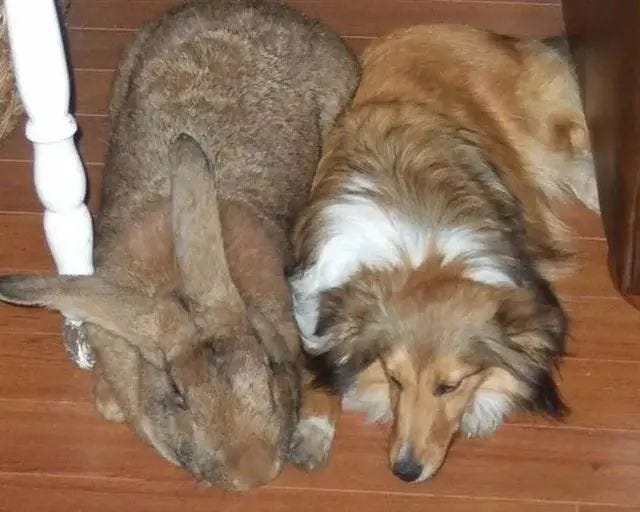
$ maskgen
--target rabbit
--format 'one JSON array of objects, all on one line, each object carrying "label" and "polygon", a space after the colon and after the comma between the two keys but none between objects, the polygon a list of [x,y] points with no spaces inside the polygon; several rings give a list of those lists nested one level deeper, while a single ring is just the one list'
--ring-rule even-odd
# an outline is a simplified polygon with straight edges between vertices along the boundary
[{"label": "rabbit", "polygon": [[298,334],[285,275],[292,259],[288,233],[296,214],[304,206],[325,136],[354,93],[359,73],[358,62],[336,34],[275,0],[194,0],[145,25],[125,52],[114,87],[110,110],[111,129],[102,194],[102,210],[96,228],[94,276],[7,276],[0,279],[0,300],[16,304],[45,306],[81,320],[95,357],[95,395],[97,408],[108,420],[125,421],[166,459],[192,473],[199,480],[240,492],[275,479],[287,458],[291,434],[296,422],[301,368]]}]

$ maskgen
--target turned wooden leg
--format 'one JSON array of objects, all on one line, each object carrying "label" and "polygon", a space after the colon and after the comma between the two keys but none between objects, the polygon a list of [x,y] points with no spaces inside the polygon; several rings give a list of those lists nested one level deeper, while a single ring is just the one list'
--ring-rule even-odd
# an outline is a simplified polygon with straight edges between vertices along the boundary
[{"label": "turned wooden leg", "polygon": [[[69,111],[70,91],[68,70],[54,0],[5,0],[8,33],[17,85],[27,115],[26,136],[34,145],[34,174],[37,193],[44,207],[44,228],[48,244],[59,273],[80,275],[93,274],[92,252],[93,236],[91,216],[84,202],[86,193],[86,176],[74,142],[77,125]],[[66,347],[72,358],[81,368],[93,367],[92,353],[86,342],[81,322],[66,317],[64,337]]]},{"label": "turned wooden leg", "polygon": [[290,461],[301,469],[309,471],[321,468],[327,464],[333,442],[335,431],[335,426],[341,410],[341,397],[313,387],[311,374],[304,374],[303,378],[301,394],[302,401],[299,420],[292,438],[290,453]]}]

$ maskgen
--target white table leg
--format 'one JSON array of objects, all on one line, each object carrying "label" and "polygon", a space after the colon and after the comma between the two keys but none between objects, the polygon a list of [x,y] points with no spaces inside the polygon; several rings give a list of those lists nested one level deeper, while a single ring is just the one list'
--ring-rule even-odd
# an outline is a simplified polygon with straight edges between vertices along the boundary
[{"label": "white table leg", "polygon": [[[76,122],[69,112],[70,91],[68,70],[54,0],[5,0],[8,33],[17,85],[27,116],[26,137],[33,143],[35,184],[38,195],[44,207],[44,227],[48,243],[59,273],[80,275],[93,274],[92,250],[93,246],[93,232],[90,214],[84,202],[86,193],[86,175],[74,143],[74,135],[77,130]],[[92,353],[86,342],[82,323],[66,318],[64,335],[65,345],[72,358],[80,367],[89,368],[93,365]]]}]

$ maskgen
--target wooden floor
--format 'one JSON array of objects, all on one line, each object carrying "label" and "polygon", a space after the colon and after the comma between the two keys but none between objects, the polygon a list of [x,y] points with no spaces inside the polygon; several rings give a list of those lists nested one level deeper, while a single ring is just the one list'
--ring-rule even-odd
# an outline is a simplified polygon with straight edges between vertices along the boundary
[{"label": "wooden floor", "polygon": [[[457,440],[442,471],[430,482],[412,487],[392,477],[386,466],[386,428],[364,424],[355,416],[345,416],[339,426],[336,450],[328,470],[309,476],[289,468],[272,485],[241,497],[196,485],[186,474],[166,463],[124,426],[106,423],[94,409],[90,394],[91,375],[76,368],[67,360],[60,342],[60,318],[55,314],[0,305],[0,510],[5,511],[244,511],[387,511],[608,512],[640,509],[640,315],[615,294],[605,269],[606,248],[599,219],[578,207],[569,207],[565,215],[579,232],[584,265],[579,275],[557,284],[572,319],[569,354],[562,368],[562,391],[573,411],[564,425],[553,425],[529,417],[516,418],[490,440]],[[81,150],[89,172],[91,209],[96,212],[108,126],[105,111],[111,81],[121,48],[143,21],[157,15],[177,0],[72,0],[69,39],[74,68],[77,118],[82,130]],[[563,31],[558,1],[456,0],[291,0],[293,4],[325,20],[345,35],[352,46],[360,51],[372,37],[407,22],[452,21],[476,24],[512,34],[553,35]],[[31,152],[20,130],[0,150],[0,273],[53,270],[43,238],[41,209],[34,194],[30,172]]]}]

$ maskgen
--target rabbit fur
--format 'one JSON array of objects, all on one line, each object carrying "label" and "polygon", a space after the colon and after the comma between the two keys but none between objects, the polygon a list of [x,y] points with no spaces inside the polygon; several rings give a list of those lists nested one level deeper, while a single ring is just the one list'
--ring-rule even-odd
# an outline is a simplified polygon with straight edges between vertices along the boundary
[{"label": "rabbit fur", "polygon": [[192,1],[147,24],[126,50],[114,88],[110,110],[111,132],[102,193],[102,211],[96,229],[94,276],[7,276],[0,280],[0,299],[17,304],[47,306],[84,321],[87,338],[95,353],[96,406],[107,419],[127,422],[167,460],[188,469],[195,477],[228,489],[243,490],[271,481],[281,470],[297,415],[299,380],[299,343],[285,274],[291,254],[287,236],[291,223],[306,200],[324,138],[353,93],[358,79],[358,63],[335,34],[277,1],[239,0]]}]

